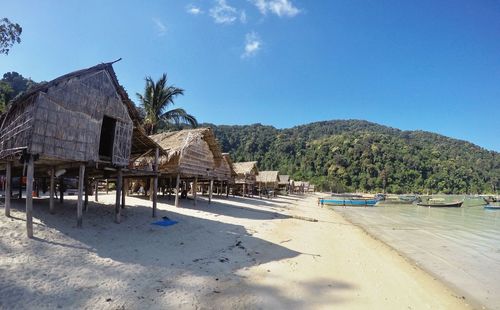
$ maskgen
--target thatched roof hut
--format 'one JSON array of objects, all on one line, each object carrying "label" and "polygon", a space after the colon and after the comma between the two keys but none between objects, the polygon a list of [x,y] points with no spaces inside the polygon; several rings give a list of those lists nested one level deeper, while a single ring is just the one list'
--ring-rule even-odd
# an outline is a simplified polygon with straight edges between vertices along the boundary
[{"label": "thatched roof hut", "polygon": [[6,160],[20,156],[23,152],[40,156],[37,165],[62,161],[97,162],[107,163],[118,166],[128,166],[132,145],[132,137],[134,129],[134,121],[138,121],[137,111],[123,88],[118,82],[111,63],[107,63],[67,74],[32,89],[12,103],[8,111],[3,115],[0,130],[0,160]]},{"label": "thatched roof hut", "polygon": [[[154,141],[168,154],[160,157],[159,164],[159,169],[160,173],[174,175],[180,174],[184,178],[192,178],[197,177],[203,179],[216,178],[215,169],[221,166],[223,158],[219,145],[211,128],[199,128],[197,129],[188,129],[172,132],[167,132],[149,136]],[[137,167],[149,165],[152,159],[151,156],[142,156],[135,161],[134,165]]]},{"label": "thatched roof hut", "polygon": [[237,175],[235,179],[235,183],[238,184],[255,184],[256,180],[256,176],[260,173],[257,167],[257,161],[251,161],[249,162],[238,162],[233,164],[234,169]]},{"label": "thatched roof hut", "polygon": [[279,171],[259,171],[259,173],[256,177],[256,182],[262,187],[269,188],[273,188],[273,189],[278,187],[279,179]]},{"label": "thatched roof hut", "polygon": [[219,167],[215,169],[215,175],[218,181],[229,181],[229,182],[233,181],[237,174],[236,173],[234,169],[232,160],[229,153],[222,153],[222,155],[223,161],[222,159],[221,164]]},{"label": "thatched roof hut", "polygon": [[290,182],[290,179],[289,175],[279,175],[279,185],[282,186],[288,186]]}]

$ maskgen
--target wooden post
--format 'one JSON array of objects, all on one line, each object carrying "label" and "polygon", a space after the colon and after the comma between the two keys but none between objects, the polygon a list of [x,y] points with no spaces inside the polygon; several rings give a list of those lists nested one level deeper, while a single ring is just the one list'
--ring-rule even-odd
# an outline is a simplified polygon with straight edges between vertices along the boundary
[{"label": "wooden post", "polygon": [[193,183],[193,190],[192,188],[193,192],[193,203],[196,207],[197,199],[197,195],[198,177],[196,176]]},{"label": "wooden post", "polygon": [[213,179],[210,180],[209,191],[209,199],[208,203],[210,204],[212,199],[213,189]]},{"label": "wooden post", "polygon": [[121,197],[121,209],[124,209],[125,207],[125,203],[127,188],[128,179],[127,178],[123,178],[122,182]]},{"label": "wooden post", "polygon": [[243,185],[243,197],[245,197],[246,184],[244,182]]},{"label": "wooden post", "polygon": [[98,202],[98,190],[99,180],[97,179],[95,179],[95,202]]},{"label": "wooden post", "polygon": [[152,217],[156,217],[157,206],[158,188],[158,166],[159,150],[160,149],[156,148],[155,153],[155,160],[153,169],[155,173],[154,179],[153,182],[153,204]]},{"label": "wooden post", "polygon": [[11,172],[12,164],[9,160],[6,165],[6,174],[5,193],[5,215],[10,218],[11,198]]},{"label": "wooden post", "polygon": [[60,176],[59,179],[59,187],[60,195],[59,199],[61,204],[63,204],[64,200],[64,180],[63,176]]},{"label": "wooden post", "polygon": [[108,179],[104,180],[106,181],[106,186],[105,184],[106,188],[106,194],[109,194],[109,189],[108,185],[109,185]]},{"label": "wooden post", "polygon": [[175,207],[179,207],[179,192],[180,178],[180,174],[177,174],[176,186],[175,201]]},{"label": "wooden post", "polygon": [[21,175],[19,179],[19,199],[22,199],[22,185],[23,173],[21,173]]},{"label": "wooden post", "polygon": [[54,205],[54,201],[55,183],[55,169],[53,166],[50,170],[50,180],[49,199],[49,212],[52,214],[54,214],[55,210]]},{"label": "wooden post", "polygon": [[88,176],[88,172],[85,172],[84,175],[84,209],[87,213],[88,209],[88,195],[89,187]]},{"label": "wooden post", "polygon": [[227,181],[226,184],[226,198],[228,198],[229,194],[229,181]]},{"label": "wooden post", "polygon": [[122,179],[122,169],[118,167],[117,176],[116,185],[115,214],[115,222],[120,224],[121,220],[121,214],[120,201],[121,197]]},{"label": "wooden post", "polygon": [[27,171],[26,202],[26,214],[27,236],[31,239],[33,236],[33,222],[32,218],[33,204],[33,191],[34,169],[34,163],[32,155],[29,155]]},{"label": "wooden post", "polygon": [[261,200],[262,198],[262,193],[261,182],[259,182],[259,196]]},{"label": "wooden post", "polygon": [[82,211],[82,204],[83,206],[82,196],[84,189],[84,180],[85,168],[85,164],[80,164],[79,170],[78,189],[77,211],[77,227],[80,228],[82,227],[82,216],[83,218]]}]

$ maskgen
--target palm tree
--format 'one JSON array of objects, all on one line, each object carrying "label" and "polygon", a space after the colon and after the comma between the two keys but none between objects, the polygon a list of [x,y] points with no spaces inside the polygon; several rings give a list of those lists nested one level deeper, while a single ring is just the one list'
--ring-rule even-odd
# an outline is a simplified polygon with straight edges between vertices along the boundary
[{"label": "palm tree", "polygon": [[195,117],[189,114],[183,109],[179,108],[170,110],[166,110],[170,105],[174,105],[174,98],[179,95],[183,95],[184,90],[176,87],[167,85],[167,75],[164,73],[160,79],[155,83],[151,77],[146,77],[146,83],[143,95],[136,93],[141,105],[141,108],[145,111],[144,123],[144,127],[149,134],[155,134],[161,125],[174,125],[175,127],[179,127],[184,124],[193,127],[197,127],[198,123]]}]

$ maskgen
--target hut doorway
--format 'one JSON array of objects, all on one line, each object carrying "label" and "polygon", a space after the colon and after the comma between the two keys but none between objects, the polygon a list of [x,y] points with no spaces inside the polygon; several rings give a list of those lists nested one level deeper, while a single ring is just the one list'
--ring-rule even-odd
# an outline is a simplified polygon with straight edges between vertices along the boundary
[{"label": "hut doorway", "polygon": [[113,153],[114,137],[115,135],[116,119],[104,115],[103,118],[100,136],[99,152],[99,156],[101,160],[111,160]]}]

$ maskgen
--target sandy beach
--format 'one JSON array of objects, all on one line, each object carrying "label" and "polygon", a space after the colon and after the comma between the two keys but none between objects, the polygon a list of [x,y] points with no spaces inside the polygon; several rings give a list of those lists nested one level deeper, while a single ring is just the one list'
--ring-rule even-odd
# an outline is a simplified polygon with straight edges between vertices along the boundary
[{"label": "sandy beach", "polygon": [[[99,205],[90,198],[88,211],[84,213],[82,229],[76,228],[76,196],[68,196],[63,207],[56,202],[56,214],[48,213],[48,199],[34,200],[34,239],[27,239],[23,201],[13,200],[12,218],[5,217],[0,207],[0,309],[53,309],[57,308],[112,309],[372,309],[471,309],[465,300],[381,242],[376,240],[332,211],[318,207],[315,196],[283,196],[272,200],[240,197],[215,198],[210,206],[202,196],[195,207],[192,200],[181,200],[181,207],[175,209],[173,199],[159,198],[157,219],[151,219],[151,202],[141,197],[128,197],[121,225],[113,222],[113,194],[99,196]],[[179,222],[173,226],[163,227],[150,224],[164,216]]]}]

